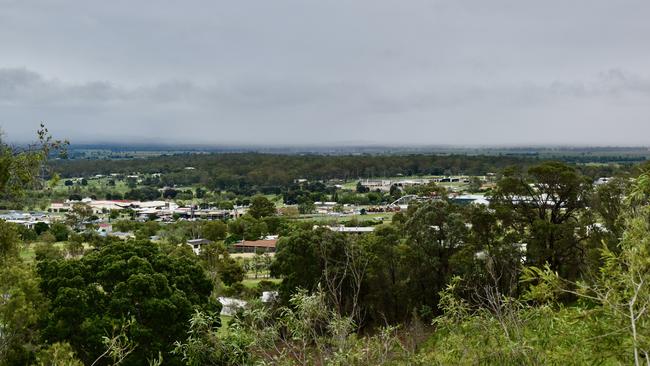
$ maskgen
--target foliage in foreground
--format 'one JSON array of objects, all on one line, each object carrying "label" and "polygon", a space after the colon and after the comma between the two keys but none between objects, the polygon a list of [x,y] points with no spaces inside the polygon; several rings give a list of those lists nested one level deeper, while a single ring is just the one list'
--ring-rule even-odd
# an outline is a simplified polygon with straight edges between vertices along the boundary
[{"label": "foliage in foreground", "polygon": [[[455,295],[461,281],[457,276],[441,294],[440,306],[444,311],[444,315],[436,319],[437,330],[426,358],[432,364],[566,365],[571,364],[650,364],[650,207],[647,199],[650,192],[650,175],[646,174],[637,180],[627,201],[629,213],[625,218],[626,228],[615,251],[604,245],[601,251],[602,264],[598,273],[591,278],[572,283],[557,274],[550,266],[526,268],[521,278],[522,282],[529,285],[528,290],[519,299],[500,294],[493,286],[479,289],[483,305],[474,309],[464,300]],[[572,295],[577,301],[571,306],[564,306],[559,300],[562,295]]]},{"label": "foliage in foreground", "polygon": [[320,291],[310,294],[303,290],[293,295],[288,306],[275,309],[257,304],[239,314],[226,332],[218,332],[218,328],[210,327],[211,317],[197,311],[192,319],[188,338],[185,342],[177,343],[175,353],[181,354],[188,365],[245,365],[249,364],[272,365],[376,365],[405,360],[409,353],[400,341],[396,327],[384,327],[374,335],[362,337],[356,334],[356,326],[351,318],[342,316],[328,306],[324,292]]},{"label": "foliage in foreground", "polygon": [[168,362],[173,361],[168,352],[177,337],[186,331],[188,322],[195,309],[218,311],[221,307],[208,301],[213,286],[192,255],[176,255],[164,252],[157,245],[147,242],[127,242],[108,245],[79,259],[44,259],[38,263],[38,272],[42,279],[41,290],[50,302],[49,311],[44,319],[43,338],[50,342],[69,342],[84,362],[91,363],[106,350],[105,336],[120,342],[120,337],[112,337],[118,333],[124,333],[136,346],[135,350],[124,360],[124,364],[143,364],[161,352]]},{"label": "foliage in foreground", "polygon": [[631,361],[630,354],[624,346],[621,336],[622,332],[602,308],[577,306],[565,307],[555,302],[539,305],[529,305],[520,300],[504,298],[497,300],[493,308],[470,309],[468,305],[453,295],[459,283],[454,281],[442,294],[442,305],[445,310],[445,315],[435,319],[437,330],[426,349],[423,356],[426,364],[446,365],[573,365],[596,364],[626,364]]}]

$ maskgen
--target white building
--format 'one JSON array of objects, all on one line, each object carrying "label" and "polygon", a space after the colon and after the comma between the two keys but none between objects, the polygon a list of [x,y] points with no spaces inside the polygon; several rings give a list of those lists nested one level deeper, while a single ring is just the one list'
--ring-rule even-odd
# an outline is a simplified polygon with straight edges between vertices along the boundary
[{"label": "white building", "polygon": [[373,232],[376,228],[374,226],[362,227],[346,227],[342,225],[338,226],[319,226],[317,225],[313,227],[316,229],[320,227],[323,227],[335,232],[360,234]]},{"label": "white building", "polygon": [[218,301],[221,303],[222,307],[220,314],[228,316],[234,316],[240,309],[244,309],[247,305],[246,301],[234,298],[222,297],[218,297]]},{"label": "white building", "polygon": [[187,245],[191,246],[193,251],[196,255],[199,255],[201,251],[201,247],[204,245],[210,244],[212,242],[206,239],[192,239],[187,241]]}]

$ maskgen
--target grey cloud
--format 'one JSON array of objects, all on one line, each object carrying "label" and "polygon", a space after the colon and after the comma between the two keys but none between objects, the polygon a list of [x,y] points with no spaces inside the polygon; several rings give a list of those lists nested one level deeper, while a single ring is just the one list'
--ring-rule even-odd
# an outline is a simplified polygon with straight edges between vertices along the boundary
[{"label": "grey cloud", "polygon": [[73,103],[90,103],[97,104],[120,103],[148,103],[159,104],[181,102],[227,106],[241,106],[265,108],[272,108],[276,106],[306,104],[340,98],[344,98],[344,94],[360,87],[341,82],[323,82],[304,80],[238,80],[225,82],[220,85],[200,86],[188,81],[171,80],[152,85],[142,85],[131,87],[111,83],[104,81],[90,81],[79,84],[62,82],[56,79],[49,79],[35,72],[24,69],[0,69],[0,103],[13,103],[25,105],[36,103],[55,105],[63,105]]},{"label": "grey cloud", "polygon": [[612,69],[597,74],[586,80],[556,81],[542,82],[495,83],[489,86],[476,84],[432,86],[425,92],[386,95],[371,100],[372,107],[387,113],[400,113],[409,109],[426,109],[468,107],[484,103],[488,103],[505,108],[534,105],[539,106],[559,100],[571,100],[571,98],[601,98],[605,96],[636,97],[650,99],[650,79],[628,73],[619,69]]},{"label": "grey cloud", "polygon": [[77,0],[29,1],[0,0],[0,125],[8,137],[23,139],[32,135],[36,125],[44,119],[57,133],[78,141],[153,139],[166,142],[319,143],[354,141],[409,143],[557,143],[650,144],[650,47],[650,3],[644,0],[551,0],[537,3],[514,0],[415,0],[400,2],[392,0],[318,1],[313,0],[241,1],[133,1],[92,2]]},{"label": "grey cloud", "polygon": [[566,95],[582,97],[589,97],[611,95],[623,95],[636,94],[640,96],[650,96],[650,78],[635,75],[619,69],[611,69],[606,71],[599,73],[596,78],[588,82],[578,81],[565,82],[557,81],[551,84],[551,90],[558,95]]},{"label": "grey cloud", "polygon": [[99,81],[93,81],[81,84],[75,84],[65,83],[56,79],[47,79],[35,72],[24,69],[0,69],[0,103],[30,104],[35,103],[67,104],[73,102],[102,102],[126,98],[128,94],[107,82]]}]

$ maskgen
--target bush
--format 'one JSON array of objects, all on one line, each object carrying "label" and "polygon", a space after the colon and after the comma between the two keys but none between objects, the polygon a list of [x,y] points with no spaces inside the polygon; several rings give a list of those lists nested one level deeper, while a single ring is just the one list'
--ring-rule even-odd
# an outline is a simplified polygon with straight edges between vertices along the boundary
[{"label": "bush", "polygon": [[70,231],[66,225],[62,223],[55,223],[50,227],[49,232],[55,237],[56,241],[67,241],[70,233]]},{"label": "bush", "polygon": [[76,358],[75,352],[68,342],[60,343],[58,342],[51,345],[47,348],[39,352],[37,358],[37,365],[40,366],[60,365],[69,366],[83,366],[83,362]]},{"label": "bush", "polygon": [[55,236],[50,232],[45,232],[39,236],[38,240],[45,243],[49,243],[51,244],[56,242],[57,240]]},{"label": "bush", "polygon": [[34,231],[35,231],[37,235],[41,235],[44,232],[48,230],[49,230],[49,226],[47,223],[43,222],[37,222],[34,226]]}]

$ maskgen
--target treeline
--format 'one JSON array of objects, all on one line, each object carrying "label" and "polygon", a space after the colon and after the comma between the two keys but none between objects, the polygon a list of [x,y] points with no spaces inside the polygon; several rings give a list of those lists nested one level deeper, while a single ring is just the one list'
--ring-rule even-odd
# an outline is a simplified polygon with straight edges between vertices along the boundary
[{"label": "treeline", "polygon": [[[185,185],[200,184],[211,189],[238,190],[254,187],[262,191],[287,185],[298,178],[313,180],[337,179],[348,180],[402,175],[406,176],[419,175],[483,175],[489,172],[498,172],[508,166],[528,167],[539,162],[539,158],[529,158],[510,156],[423,155],[395,155],[385,156],[377,155],[349,156],[299,155],[281,155],[246,153],[235,154],[188,154],[132,160],[60,160],[52,163],[53,170],[65,178],[82,176],[87,177],[99,174],[163,173],[160,184],[169,185]],[[592,177],[613,175],[619,168],[612,166],[585,166],[580,168],[584,174]]]},{"label": "treeline", "polygon": [[583,155],[579,156],[564,156],[556,158],[564,162],[588,164],[589,163],[619,163],[626,164],[643,162],[648,159],[644,156],[594,156]]}]

